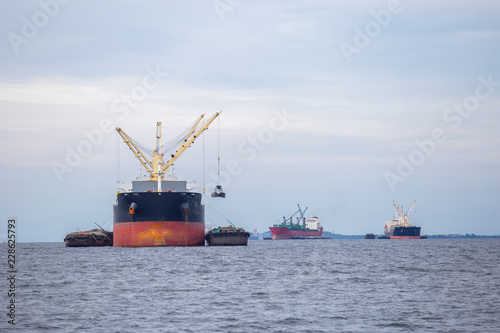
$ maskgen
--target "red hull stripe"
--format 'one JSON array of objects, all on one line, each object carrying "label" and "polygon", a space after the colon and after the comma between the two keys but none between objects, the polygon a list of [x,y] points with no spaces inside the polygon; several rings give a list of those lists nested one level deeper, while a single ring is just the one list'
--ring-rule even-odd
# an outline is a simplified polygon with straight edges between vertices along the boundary
[{"label": "red hull stripe", "polygon": [[295,236],[299,236],[304,237],[310,236],[315,237],[322,236],[323,230],[324,229],[320,229],[316,231],[295,230],[291,230],[285,227],[271,227],[269,228],[272,234],[272,239],[291,239]]},{"label": "red hull stripe", "polygon": [[420,236],[390,236],[391,239],[420,239]]},{"label": "red hull stripe", "polygon": [[155,221],[143,221],[139,222],[114,223],[113,227],[113,246],[118,247],[142,247],[165,246],[201,246],[205,245],[205,227],[204,223],[197,222]]}]

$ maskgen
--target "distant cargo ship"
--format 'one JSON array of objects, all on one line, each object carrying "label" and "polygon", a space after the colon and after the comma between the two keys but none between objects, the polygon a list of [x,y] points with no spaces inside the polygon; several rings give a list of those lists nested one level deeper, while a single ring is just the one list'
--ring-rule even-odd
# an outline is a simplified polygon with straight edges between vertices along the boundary
[{"label": "distant cargo ship", "polygon": [[420,239],[421,227],[412,226],[410,221],[408,217],[415,203],[415,200],[406,214],[404,212],[403,207],[400,208],[394,201],[393,204],[395,217],[391,220],[385,222],[385,226],[384,230],[385,236],[389,237],[392,239]]},{"label": "distant cargo ship", "polygon": [[[276,224],[272,227],[269,228],[271,232],[273,240],[282,239],[295,239],[320,238],[323,233],[323,228],[319,219],[315,216],[308,219],[305,218],[304,215],[307,210],[307,207],[303,212],[298,204],[298,211],[288,218],[283,217],[283,222],[280,224]],[[301,218],[297,217],[297,222],[293,224],[293,217],[298,213],[300,213],[300,217]]]}]

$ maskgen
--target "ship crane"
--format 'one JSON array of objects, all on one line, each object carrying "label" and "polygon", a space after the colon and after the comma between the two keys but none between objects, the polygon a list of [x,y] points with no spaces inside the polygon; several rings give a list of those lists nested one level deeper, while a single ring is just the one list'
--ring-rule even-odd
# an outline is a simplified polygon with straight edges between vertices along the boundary
[{"label": "ship crane", "polygon": [[283,216],[283,225],[286,225],[286,221],[290,220],[289,221],[291,222],[289,223],[293,225],[293,217],[298,213],[299,213],[300,210],[299,210],[297,211],[288,218],[285,218],[285,216]]},{"label": "ship crane", "polygon": [[130,149],[134,155],[144,167],[150,175],[150,181],[158,181],[158,191],[161,192],[161,183],[164,179],[164,175],[174,163],[193,143],[209,126],[220,114],[222,112],[217,112],[206,121],[199,126],[200,122],[204,118],[205,114],[203,114],[197,119],[192,127],[188,130],[187,134],[183,139],[182,143],[170,157],[168,161],[164,163],[164,156],[162,152],[162,146],[161,141],[162,135],[161,126],[161,122],[157,122],[156,127],[155,150],[153,151],[152,160],[148,159],[135,141],[119,127],[115,129]]},{"label": "ship crane", "polygon": [[300,217],[301,218],[297,217],[297,224],[299,224],[301,220],[305,226],[305,219],[304,215],[308,208],[307,206],[303,212],[301,209],[299,203],[298,205],[298,210],[288,218],[284,217],[283,218],[283,225],[287,224],[286,223],[286,221],[290,221],[290,224],[293,225],[293,217],[298,213],[300,213]]},{"label": "ship crane", "polygon": [[411,225],[410,221],[409,220],[409,215],[416,201],[416,199],[412,204],[410,208],[406,214],[404,214],[404,211],[402,207],[401,208],[397,205],[395,201],[393,202],[394,208],[396,215],[396,217],[400,225],[406,227],[410,227]]},{"label": "ship crane", "polygon": [[304,215],[308,208],[307,206],[306,208],[302,213],[302,211],[299,204],[298,205],[299,211],[301,216],[300,218],[300,222],[301,220],[304,226],[305,226],[306,222],[305,224],[305,219]]}]

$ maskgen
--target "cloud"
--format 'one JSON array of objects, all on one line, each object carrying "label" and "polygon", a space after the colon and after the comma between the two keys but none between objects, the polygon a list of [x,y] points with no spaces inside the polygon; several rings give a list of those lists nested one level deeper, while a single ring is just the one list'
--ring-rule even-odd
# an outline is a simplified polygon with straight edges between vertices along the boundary
[{"label": "cloud", "polygon": [[[6,37],[9,32],[22,33],[23,17],[30,19],[40,8],[38,3],[7,2],[3,4],[4,21],[0,28],[0,106],[3,120],[0,126],[0,172],[9,186],[57,187],[47,199],[62,206],[75,207],[70,194],[77,187],[108,193],[104,201],[114,202],[116,134],[105,134],[103,141],[63,183],[58,183],[50,168],[51,161],[65,161],[67,146],[74,147],[85,138],[83,131],[97,128],[102,118],[108,118],[138,140],[153,145],[155,121],[162,121],[166,138],[175,137],[202,113],[209,115],[222,110],[221,123],[223,161],[239,160],[244,171],[232,179],[228,193],[236,197],[228,210],[246,223],[245,227],[265,229],[298,201],[312,201],[324,215],[319,217],[338,231],[363,234],[369,228],[380,229],[394,197],[429,201],[428,212],[455,205],[445,194],[456,191],[459,179],[463,195],[470,189],[486,201],[497,193],[488,186],[498,185],[499,141],[498,90],[454,130],[442,119],[445,111],[474,93],[480,75],[500,80],[498,7],[495,1],[483,1],[456,6],[455,2],[401,2],[404,9],[348,64],[339,47],[340,42],[353,43],[356,27],[363,29],[375,13],[387,8],[388,1],[360,1],[329,4],[322,1],[289,2],[275,1],[244,1],[220,18],[211,2],[134,2],[112,1],[96,4],[73,1],[61,8],[56,16],[15,53]],[[429,138],[434,128],[443,128],[449,137],[393,194],[384,182],[383,172],[398,169],[398,156],[408,156],[415,148],[415,141]],[[285,109],[297,116],[250,163],[237,147],[267,127],[274,111]],[[113,111],[112,104],[142,82],[148,66],[168,73],[164,81],[124,117]],[[174,166],[180,176],[201,179],[202,144],[198,141]],[[444,217],[439,225],[424,221],[427,233],[474,232],[465,225],[458,227],[454,220],[466,212],[461,207],[452,219]],[[28,225],[39,219],[37,214],[21,211],[19,202],[20,191],[15,196],[2,198],[9,207],[16,207]],[[206,133],[206,153],[215,162],[214,137],[217,128],[213,125]],[[123,164],[123,177],[134,178],[139,167],[132,155]],[[473,209],[479,221],[487,221],[493,210]],[[270,208],[266,195],[269,187],[278,197]],[[481,229],[500,234],[498,227],[482,222]],[[366,203],[366,212],[352,215],[361,200]],[[243,217],[239,213],[250,205],[260,208]],[[83,227],[87,220],[82,217],[72,222]],[[96,215],[109,215],[104,206]],[[50,240],[51,234],[41,236]]]}]

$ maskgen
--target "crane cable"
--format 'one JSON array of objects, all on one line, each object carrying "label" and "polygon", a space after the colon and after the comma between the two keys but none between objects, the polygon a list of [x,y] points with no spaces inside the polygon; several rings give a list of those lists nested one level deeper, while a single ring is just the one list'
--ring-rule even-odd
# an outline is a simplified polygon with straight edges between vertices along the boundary
[{"label": "crane cable", "polygon": [[203,142],[202,146],[203,154],[203,177],[202,175],[203,181],[203,194],[205,194],[205,132],[203,132],[203,137],[202,142]]},{"label": "crane cable", "polygon": [[120,160],[121,160],[120,153],[120,140],[118,132],[116,132],[116,175],[117,179],[116,180],[117,186],[118,186],[121,180],[121,176],[120,173],[121,169]]},{"label": "crane cable", "polygon": [[218,170],[217,181],[217,185],[220,185],[220,117],[218,117]]},{"label": "crane cable", "polygon": [[227,218],[219,212],[216,210],[211,206],[207,204],[206,203],[206,207],[207,207],[213,210],[215,213],[219,215],[228,222],[234,226],[234,224]]}]

